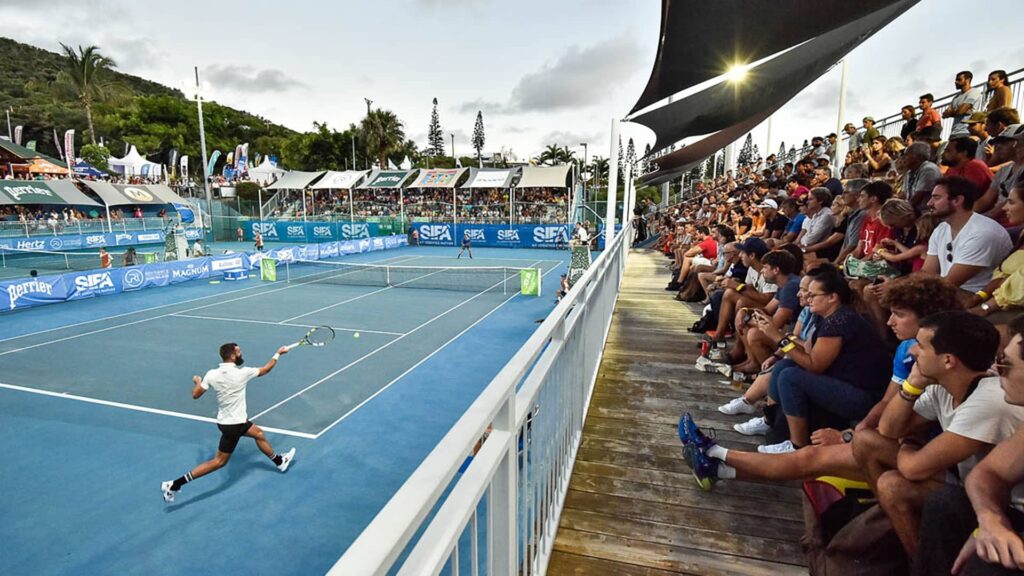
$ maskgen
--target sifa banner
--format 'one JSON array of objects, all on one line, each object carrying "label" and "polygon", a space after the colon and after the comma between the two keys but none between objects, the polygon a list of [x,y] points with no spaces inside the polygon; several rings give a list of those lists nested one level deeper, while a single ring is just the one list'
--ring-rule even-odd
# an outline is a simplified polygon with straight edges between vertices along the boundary
[{"label": "sifa banner", "polygon": [[455,246],[456,242],[461,243],[465,237],[474,245],[487,247],[528,248],[567,248],[572,231],[572,226],[565,224],[526,224],[516,225],[486,224],[418,223],[413,223],[412,228],[418,232],[419,243],[423,245],[446,246]]}]

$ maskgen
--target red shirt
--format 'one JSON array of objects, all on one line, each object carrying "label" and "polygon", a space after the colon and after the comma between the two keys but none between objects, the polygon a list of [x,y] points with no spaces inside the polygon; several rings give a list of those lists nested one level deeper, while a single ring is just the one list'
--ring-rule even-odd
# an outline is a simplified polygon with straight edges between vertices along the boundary
[{"label": "red shirt", "polygon": [[809,193],[809,189],[805,186],[799,185],[793,192],[789,194],[789,198],[798,199]]},{"label": "red shirt", "polygon": [[916,131],[921,131],[925,128],[941,123],[941,118],[938,112],[934,109],[931,109],[926,112],[922,112],[922,114],[918,119],[916,127]]},{"label": "red shirt", "polygon": [[716,241],[710,236],[706,236],[704,240],[697,245],[701,248],[702,256],[710,260],[715,260],[717,257],[717,252],[718,246]]},{"label": "red shirt", "polygon": [[972,159],[961,167],[951,167],[947,169],[945,176],[950,177],[957,176],[962,177],[974,183],[978,190],[982,194],[988,190],[992,182],[992,174],[986,164],[980,160],[976,159]]},{"label": "red shirt", "polygon": [[892,230],[883,224],[880,218],[873,218],[870,214],[866,216],[861,229],[859,240],[864,243],[864,257],[871,256],[874,252],[881,240],[892,237]]}]

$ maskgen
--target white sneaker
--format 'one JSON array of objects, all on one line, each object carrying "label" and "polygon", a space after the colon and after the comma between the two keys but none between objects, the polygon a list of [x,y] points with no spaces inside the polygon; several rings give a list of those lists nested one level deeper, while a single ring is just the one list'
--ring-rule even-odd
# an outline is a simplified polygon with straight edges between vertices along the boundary
[{"label": "white sneaker", "polygon": [[161,489],[165,502],[170,503],[174,501],[175,495],[177,493],[170,488],[173,486],[173,481],[166,481],[161,483]]},{"label": "white sneaker", "polygon": [[764,417],[758,416],[746,422],[733,425],[734,430],[742,434],[750,436],[767,434],[766,433],[772,429],[763,418]]},{"label": "white sneaker", "polygon": [[790,439],[780,443],[769,445],[763,445],[758,447],[758,452],[765,454],[783,454],[793,452],[796,450]]},{"label": "white sneaker", "polygon": [[717,408],[722,413],[727,415],[752,414],[756,411],[756,407],[746,402],[745,398],[741,396],[732,400],[728,403]]},{"label": "white sneaker", "polygon": [[277,465],[278,469],[282,472],[286,471],[293,460],[296,452],[296,449],[293,447],[287,452],[281,455],[282,457],[282,463]]}]

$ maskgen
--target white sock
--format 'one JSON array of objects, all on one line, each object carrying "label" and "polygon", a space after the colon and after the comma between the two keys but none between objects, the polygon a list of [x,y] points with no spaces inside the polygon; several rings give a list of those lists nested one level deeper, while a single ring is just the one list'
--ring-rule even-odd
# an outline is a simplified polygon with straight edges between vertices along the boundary
[{"label": "white sock", "polygon": [[718,465],[717,474],[718,478],[723,479],[736,479],[736,469],[722,462]]},{"label": "white sock", "polygon": [[729,450],[717,444],[706,450],[706,454],[711,457],[719,460],[724,463]]}]

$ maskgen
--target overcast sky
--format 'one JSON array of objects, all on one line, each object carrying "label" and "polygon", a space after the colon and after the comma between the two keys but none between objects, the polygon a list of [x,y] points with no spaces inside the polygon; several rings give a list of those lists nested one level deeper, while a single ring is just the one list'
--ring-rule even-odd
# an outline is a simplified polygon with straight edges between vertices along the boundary
[{"label": "overcast sky", "polygon": [[[406,134],[425,147],[432,98],[437,97],[443,131],[456,133],[456,153],[468,154],[476,111],[483,110],[489,153],[509,146],[521,157],[536,155],[547,143],[574,146],[587,141],[590,154],[608,155],[610,118],[624,116],[639,96],[649,76],[658,39],[660,1],[617,2],[610,0],[522,0],[512,3],[489,0],[424,0],[252,2],[240,3],[185,0],[169,4],[120,0],[0,0],[0,35],[57,52],[59,44],[95,44],[117,61],[121,70],[181,89],[197,64],[208,86],[207,97],[263,116],[297,130],[309,130],[314,120],[340,128],[361,120],[366,108],[363,97],[396,113],[406,126]],[[1024,41],[1019,40],[1024,18],[1020,0],[988,0],[965,13],[962,0],[924,0],[848,56],[847,120],[890,115],[927,90],[939,96],[952,92],[954,72],[967,67],[981,78],[994,68],[1024,68]],[[835,67],[776,114],[773,121],[771,150],[836,130],[839,72]],[[646,128],[626,124],[623,135],[636,138],[640,151],[654,137]],[[754,130],[754,141],[765,150],[766,126]]]}]

